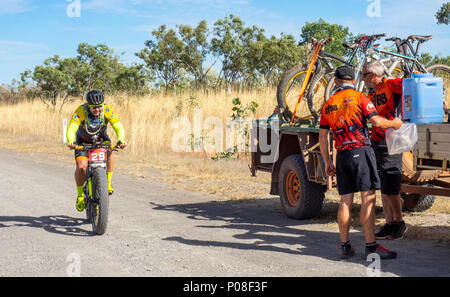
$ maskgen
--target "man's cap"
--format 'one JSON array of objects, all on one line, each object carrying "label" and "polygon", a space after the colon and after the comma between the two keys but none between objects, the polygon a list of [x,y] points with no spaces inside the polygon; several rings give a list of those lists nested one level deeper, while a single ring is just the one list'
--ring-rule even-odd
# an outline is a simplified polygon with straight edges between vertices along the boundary
[{"label": "man's cap", "polygon": [[353,69],[347,66],[340,66],[342,67],[337,68],[335,72],[335,77],[339,79],[346,80],[353,80],[355,79],[355,75]]}]

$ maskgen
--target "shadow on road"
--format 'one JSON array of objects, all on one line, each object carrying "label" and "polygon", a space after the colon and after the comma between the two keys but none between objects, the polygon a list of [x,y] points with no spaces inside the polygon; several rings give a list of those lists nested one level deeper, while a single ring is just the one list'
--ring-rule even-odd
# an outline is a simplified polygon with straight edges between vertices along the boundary
[{"label": "shadow on road", "polygon": [[[187,238],[176,236],[164,238],[164,240],[195,246],[201,246],[222,247],[243,250],[259,250],[290,254],[314,256],[334,261],[342,261],[339,257],[339,235],[337,227],[324,227],[323,225],[329,223],[335,223],[337,205],[323,208],[318,218],[311,220],[296,220],[287,218],[280,208],[278,199],[268,198],[264,199],[237,201],[212,201],[200,203],[163,205],[151,202],[150,205],[156,210],[170,211],[187,214],[187,218],[200,222],[194,227],[205,230],[200,239]],[[402,276],[440,276],[449,274],[448,270],[449,256],[444,254],[450,250],[440,247],[441,254],[423,254],[423,248],[417,247],[409,242],[404,253],[405,246],[400,242],[386,242],[382,244],[399,252],[399,259],[382,262],[382,272],[389,272]],[[367,267],[373,262],[368,262],[364,257],[364,234],[360,231],[351,233],[350,237],[356,249],[356,256],[344,262],[347,263],[356,263]],[[211,240],[205,240],[205,233],[211,233]],[[217,234],[224,234],[223,239],[217,241]],[[225,229],[233,230],[231,237],[229,232],[220,232]],[[359,217],[359,209],[354,211]],[[422,253],[418,257],[415,253]]]},{"label": "shadow on road", "polygon": [[66,216],[57,215],[55,216],[43,216],[39,217],[23,216],[0,216],[0,228],[13,227],[25,227],[40,228],[52,233],[73,236],[93,236],[93,233],[87,230],[80,228],[80,226],[86,224],[90,224],[86,219],[74,218]]}]

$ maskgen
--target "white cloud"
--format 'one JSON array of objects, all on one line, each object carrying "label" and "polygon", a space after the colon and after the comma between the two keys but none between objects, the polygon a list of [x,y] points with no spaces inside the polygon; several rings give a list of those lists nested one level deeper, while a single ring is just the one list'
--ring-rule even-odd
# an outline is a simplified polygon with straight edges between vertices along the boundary
[{"label": "white cloud", "polygon": [[0,40],[0,48],[4,51],[10,52],[14,52],[22,50],[31,50],[29,49],[38,50],[49,50],[48,46],[42,43],[36,43],[20,41],[6,40]]},{"label": "white cloud", "polygon": [[21,13],[29,11],[36,9],[36,7],[31,4],[31,1],[27,0],[0,0],[0,15],[15,14]]},{"label": "white cloud", "polygon": [[139,25],[141,26],[136,26],[132,28],[135,31],[142,32],[151,33],[160,26],[156,25]]}]

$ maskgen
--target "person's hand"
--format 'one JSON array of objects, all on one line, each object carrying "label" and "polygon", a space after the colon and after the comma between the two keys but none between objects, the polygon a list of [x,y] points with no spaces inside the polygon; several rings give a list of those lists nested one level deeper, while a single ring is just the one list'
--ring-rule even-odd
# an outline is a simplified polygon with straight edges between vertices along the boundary
[{"label": "person's hand", "polygon": [[124,142],[118,141],[116,147],[120,149],[123,149],[128,145]]},{"label": "person's hand", "polygon": [[331,163],[327,163],[325,164],[326,166],[326,172],[327,176],[328,176],[332,177],[336,175],[336,170],[335,166]]},{"label": "person's hand", "polygon": [[396,130],[400,129],[403,124],[403,121],[401,119],[397,118],[396,118],[392,120],[394,126],[392,127]]},{"label": "person's hand", "polygon": [[68,144],[68,147],[73,150],[76,149],[77,145],[78,144]]}]

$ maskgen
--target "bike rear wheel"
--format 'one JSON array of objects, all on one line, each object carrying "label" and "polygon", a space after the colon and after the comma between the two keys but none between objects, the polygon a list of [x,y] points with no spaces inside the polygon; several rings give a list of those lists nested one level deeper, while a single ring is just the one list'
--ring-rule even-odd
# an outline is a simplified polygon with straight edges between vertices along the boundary
[{"label": "bike rear wheel", "polygon": [[[308,65],[303,65],[294,67],[283,75],[277,88],[277,98],[278,106],[282,108],[284,115],[291,119],[293,115],[303,84],[305,81],[308,69]],[[321,66],[317,63],[312,73],[299,106],[296,115],[296,119],[305,118],[313,118],[308,107],[308,99],[307,101],[309,85],[314,78],[315,71],[320,71]]]},{"label": "bike rear wheel", "polygon": [[316,75],[310,85],[308,89],[307,96],[308,107],[311,114],[318,123],[321,115],[321,111],[324,104],[326,100],[326,96],[325,93],[330,80],[329,75]]},{"label": "bike rear wheel", "polygon": [[97,167],[92,169],[92,192],[93,198],[90,204],[89,208],[91,221],[94,233],[99,235],[103,235],[106,231],[108,219],[108,214],[109,202],[107,181],[106,172],[106,168],[102,167]]},{"label": "bike rear wheel", "polygon": [[443,96],[444,104],[445,102],[447,108],[450,108],[450,98],[449,94],[450,90],[450,66],[445,65],[441,64],[437,64],[427,67],[427,72],[432,73],[436,77],[441,77],[443,81],[443,92],[444,92]]}]

